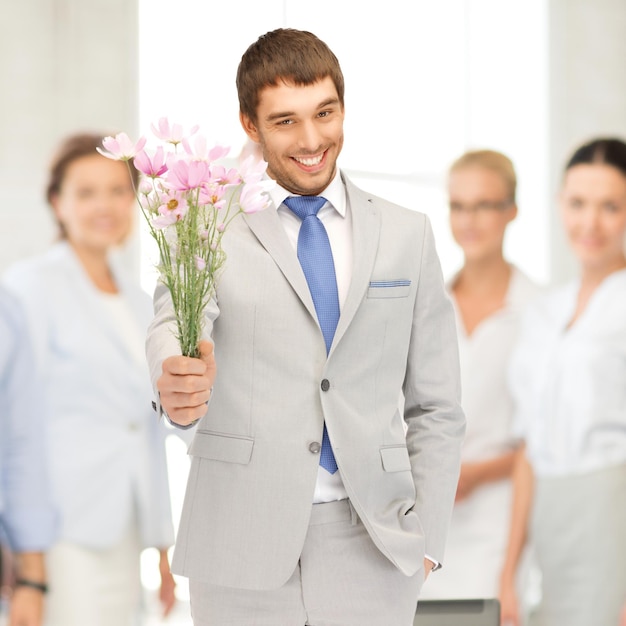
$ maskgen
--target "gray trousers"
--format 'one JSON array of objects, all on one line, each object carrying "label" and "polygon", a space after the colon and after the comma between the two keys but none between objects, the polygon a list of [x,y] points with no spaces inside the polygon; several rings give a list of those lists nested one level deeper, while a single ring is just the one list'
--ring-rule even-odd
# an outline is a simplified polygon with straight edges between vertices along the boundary
[{"label": "gray trousers", "polygon": [[626,602],[626,464],[582,475],[537,479],[531,536],[542,576],[542,600],[538,610],[531,620],[532,626],[613,626],[619,624],[620,611]]},{"label": "gray trousers", "polygon": [[191,608],[194,626],[412,626],[419,593],[424,577],[423,568],[411,577],[404,576],[375,546],[348,501],[314,505],[310,525],[298,566],[287,583],[277,590],[255,591],[221,587],[189,580]]}]

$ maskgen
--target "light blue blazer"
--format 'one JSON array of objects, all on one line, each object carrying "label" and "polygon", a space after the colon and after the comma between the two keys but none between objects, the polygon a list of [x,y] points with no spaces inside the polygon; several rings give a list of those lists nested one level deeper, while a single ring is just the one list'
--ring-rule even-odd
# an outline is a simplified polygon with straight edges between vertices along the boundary
[{"label": "light blue blazer", "polygon": [[0,287],[0,524],[7,537],[11,549],[16,552],[42,551],[48,548],[55,538],[56,526],[56,514],[51,502],[46,465],[41,404],[37,392],[40,387],[33,389],[33,356],[31,346],[24,322],[24,316],[16,300],[4,289]]},{"label": "light blue blazer", "polygon": [[[174,542],[164,442],[167,431],[151,408],[152,396],[147,367],[136,360],[114,323],[102,309],[99,294],[69,245],[63,242],[55,245],[43,255],[17,263],[5,273],[4,282],[17,296],[25,310],[35,349],[37,365],[45,381],[43,407],[47,429],[49,469],[54,502],[61,515],[59,539],[94,548],[106,548],[116,543],[127,529],[132,515],[137,515],[142,546],[167,547]],[[114,275],[121,293],[132,309],[142,336],[151,317],[151,298],[133,283],[112,263]]]}]

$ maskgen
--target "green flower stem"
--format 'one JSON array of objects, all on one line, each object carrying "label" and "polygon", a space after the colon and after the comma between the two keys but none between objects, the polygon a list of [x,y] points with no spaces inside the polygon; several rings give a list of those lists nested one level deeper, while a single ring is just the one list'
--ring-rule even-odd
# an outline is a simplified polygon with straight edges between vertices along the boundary
[{"label": "green flower stem", "polygon": [[[202,335],[205,309],[215,292],[216,279],[225,261],[225,256],[221,244],[224,231],[236,216],[243,212],[238,201],[241,184],[228,191],[226,206],[218,210],[213,204],[201,205],[199,188],[183,192],[187,205],[187,213],[173,225],[165,228],[158,228],[153,225],[153,220],[158,214],[161,188],[157,186],[157,180],[152,178],[153,192],[142,199],[136,188],[135,194],[152,238],[156,241],[159,255],[159,279],[167,288],[171,296],[176,324],[176,337],[184,356],[199,357],[198,345]],[[206,236],[200,235],[203,230]]]}]

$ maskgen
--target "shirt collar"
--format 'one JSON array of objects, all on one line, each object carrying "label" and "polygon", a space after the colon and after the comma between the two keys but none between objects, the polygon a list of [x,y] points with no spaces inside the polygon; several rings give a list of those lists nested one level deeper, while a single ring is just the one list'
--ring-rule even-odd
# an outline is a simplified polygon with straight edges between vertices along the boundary
[{"label": "shirt collar", "polygon": [[[346,211],[346,191],[338,168],[336,174],[326,188],[320,195],[326,199],[342,217],[345,217]],[[277,183],[269,192],[271,198],[276,209],[280,206],[287,197],[294,195],[286,190]]]}]

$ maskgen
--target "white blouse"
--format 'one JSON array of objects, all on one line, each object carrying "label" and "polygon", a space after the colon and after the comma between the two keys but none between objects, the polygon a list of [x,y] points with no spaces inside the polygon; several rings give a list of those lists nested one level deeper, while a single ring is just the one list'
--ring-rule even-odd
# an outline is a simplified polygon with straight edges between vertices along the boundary
[{"label": "white blouse", "polygon": [[[527,306],[540,292],[540,288],[517,269],[513,268],[504,306],[483,320],[470,335],[466,333],[460,312],[453,294],[457,325],[462,389],[462,403],[467,419],[466,434],[462,450],[462,463],[483,461],[497,457],[513,449],[519,438],[512,434],[513,403],[507,388],[506,374],[508,363],[518,335],[520,317]],[[466,498],[455,504],[449,529],[443,569],[429,577],[422,590],[420,599],[496,597],[498,593],[500,575],[506,551],[510,521],[512,486],[509,479],[482,484]],[[447,284],[451,292],[456,276]]]},{"label": "white blouse", "polygon": [[118,293],[113,294],[102,292],[98,292],[98,297],[105,313],[110,318],[125,344],[130,354],[137,364],[141,366],[145,369],[145,359],[144,334],[143,329],[139,326],[127,301],[122,294]]},{"label": "white blouse", "polygon": [[518,269],[513,268],[504,307],[482,321],[468,337],[460,313],[453,296],[457,323],[462,389],[462,404],[467,417],[467,428],[462,450],[462,462],[480,461],[499,456],[511,450],[518,438],[512,434],[513,403],[507,387],[506,374],[509,359],[516,342],[520,318],[525,308],[540,292],[540,288]]},{"label": "white blouse", "polygon": [[515,432],[526,439],[529,460],[538,476],[552,476],[584,473],[626,462],[626,269],[608,276],[594,292],[585,309],[571,327],[567,327],[574,314],[580,283],[575,281],[540,298],[524,317],[518,343],[512,359],[509,375],[510,388],[516,404]]}]

